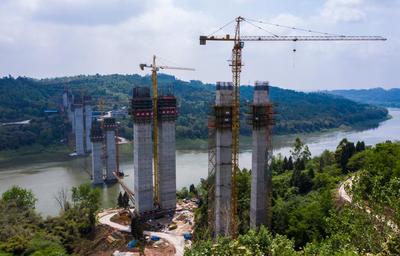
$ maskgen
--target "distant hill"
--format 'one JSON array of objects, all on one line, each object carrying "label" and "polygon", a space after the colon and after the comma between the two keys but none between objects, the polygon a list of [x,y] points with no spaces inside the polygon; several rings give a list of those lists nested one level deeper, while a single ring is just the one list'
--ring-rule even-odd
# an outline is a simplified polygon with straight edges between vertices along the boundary
[{"label": "distant hill", "polygon": [[354,101],[366,103],[383,106],[388,107],[400,107],[400,88],[395,88],[387,90],[380,88],[373,88],[371,89],[364,89],[338,90],[328,91],[328,93],[344,97]]},{"label": "distant hill", "polygon": [[[15,121],[34,118],[36,124],[46,123],[44,130],[37,127],[32,131],[28,125],[18,128],[0,127],[0,149],[8,148],[9,140],[13,140],[12,147],[40,141],[36,138],[41,138],[47,143],[54,135],[54,141],[62,139],[61,122],[57,120],[57,127],[49,127],[55,121],[44,113],[43,109],[56,107],[60,103],[63,87],[68,87],[77,94],[84,92],[89,93],[96,103],[101,99],[105,100],[107,109],[129,106],[132,89],[135,85],[148,86],[152,85],[150,76],[130,75],[98,75],[88,76],[82,75],[80,76],[45,79],[17,78],[7,77],[0,79],[0,122]],[[283,89],[276,87],[270,87],[271,99],[276,106],[276,120],[274,130],[275,134],[303,133],[335,128],[345,125],[350,127],[363,126],[367,123],[376,126],[379,122],[387,117],[387,110],[381,107],[358,103],[343,98],[322,93],[306,93]],[[194,81],[187,82],[179,80],[172,76],[160,74],[158,79],[161,92],[172,89],[178,99],[179,109],[179,117],[177,121],[177,138],[196,139],[203,139],[207,137],[207,116],[210,111],[215,95],[215,85]],[[241,86],[241,135],[251,135],[251,130],[245,121],[248,108],[248,103],[252,100],[253,86]],[[121,121],[122,125],[121,135],[131,139],[132,133],[132,124],[129,118]],[[17,138],[15,129],[19,131]],[[30,139],[25,142],[25,137]],[[24,136],[25,132],[29,136]]]}]

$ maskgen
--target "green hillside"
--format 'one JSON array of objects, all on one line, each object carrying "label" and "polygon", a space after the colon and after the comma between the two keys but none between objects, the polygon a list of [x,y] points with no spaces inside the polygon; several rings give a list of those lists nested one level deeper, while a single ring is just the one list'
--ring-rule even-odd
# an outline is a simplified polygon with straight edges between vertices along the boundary
[{"label": "green hillside", "polygon": [[[230,237],[220,237],[215,241],[211,241],[213,226],[208,221],[213,203],[211,192],[212,179],[202,180],[199,186],[189,196],[198,197],[202,203],[195,213],[194,244],[184,252],[186,256],[205,255],[308,255],[400,255],[400,237],[398,228],[400,224],[400,161],[400,143],[387,141],[371,147],[364,147],[363,142],[354,143],[344,139],[340,142],[335,151],[326,150],[319,156],[311,157],[307,146],[297,139],[293,146],[290,158],[295,163],[289,166],[287,160],[278,155],[272,159],[272,189],[271,226],[268,230],[262,226],[258,232],[250,228],[251,171],[244,169],[237,173],[238,221],[238,236],[235,240]],[[351,196],[350,202],[345,200],[339,188],[342,184],[346,193]]]},{"label": "green hillside", "polygon": [[362,89],[358,90],[354,89],[350,90],[337,90],[329,91],[328,93],[344,97],[354,101],[383,106],[388,107],[400,107],[400,88],[395,88],[387,90],[380,88],[373,88],[371,89]]},{"label": "green hillside", "polygon": [[[44,115],[44,109],[58,107],[64,87],[69,87],[77,95],[84,92],[92,96],[96,104],[101,99],[105,100],[106,111],[128,105],[133,86],[150,86],[151,80],[149,76],[129,75],[101,75],[85,76],[80,76],[46,79],[39,80],[27,78],[17,78],[7,77],[0,79],[0,123],[32,119],[36,127],[32,125],[18,127],[0,126],[0,149],[17,148],[22,145],[28,145],[36,143],[45,144],[61,140],[65,136],[62,131],[66,129],[61,119],[55,116],[48,116]],[[376,126],[379,122],[387,117],[387,110],[383,108],[365,104],[358,103],[338,97],[319,93],[305,93],[282,89],[277,87],[271,87],[271,100],[276,106],[276,112],[274,134],[301,133],[319,131],[326,129],[337,128],[341,126],[356,127],[368,125]],[[160,74],[159,79],[160,92],[173,90],[178,99],[179,109],[179,117],[177,121],[177,135],[179,139],[203,139],[207,137],[207,116],[210,111],[215,95],[215,86],[197,81],[184,82],[172,76]],[[241,86],[241,117],[242,123],[241,134],[250,136],[251,132],[245,121],[248,105],[252,98],[253,86]],[[132,124],[129,118],[122,121],[121,135],[131,139],[132,134],[131,130]]]}]

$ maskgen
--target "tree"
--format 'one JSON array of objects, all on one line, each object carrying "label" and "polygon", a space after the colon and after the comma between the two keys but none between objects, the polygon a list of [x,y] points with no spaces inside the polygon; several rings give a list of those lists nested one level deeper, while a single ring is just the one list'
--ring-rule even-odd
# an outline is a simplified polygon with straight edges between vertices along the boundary
[{"label": "tree", "polygon": [[23,210],[30,209],[34,209],[36,204],[37,200],[33,194],[32,191],[24,189],[18,186],[13,186],[13,187],[5,192],[4,192],[2,196],[2,200],[7,203],[13,203],[19,208]]},{"label": "tree", "polygon": [[139,215],[135,212],[134,212],[131,217],[131,233],[134,238],[139,240],[143,238],[143,223]]},{"label": "tree", "polygon": [[365,150],[365,145],[364,141],[358,141],[356,144],[356,152],[361,152]]},{"label": "tree", "polygon": [[238,238],[234,239],[227,237],[219,237],[214,244],[209,240],[204,240],[194,244],[190,249],[186,250],[184,255],[188,256],[207,255],[242,255],[246,256],[259,255],[267,255],[276,256],[280,255],[287,256],[298,255],[294,249],[294,244],[286,237],[278,234],[274,236],[263,226],[261,226],[258,232],[251,230],[239,236]]},{"label": "tree", "polygon": [[78,187],[72,187],[72,201],[76,210],[77,209],[87,212],[89,218],[89,222],[88,231],[95,225],[95,219],[96,221],[95,215],[96,211],[100,208],[100,190],[97,188],[92,188],[90,184],[86,183],[81,185]]},{"label": "tree", "polygon": [[295,187],[299,187],[300,181],[300,177],[302,172],[301,169],[295,168],[292,174],[291,183],[292,186]]},{"label": "tree", "polygon": [[286,156],[285,156],[282,163],[282,170],[284,171],[288,170],[288,160]]},{"label": "tree", "polygon": [[299,189],[299,193],[301,194],[305,194],[309,192],[312,189],[313,185],[313,181],[311,175],[312,177],[313,173],[312,168],[310,172],[310,170],[306,173],[305,171],[301,172],[298,184],[296,184]]},{"label": "tree", "polygon": [[319,172],[322,172],[324,168],[335,163],[335,157],[333,153],[327,150],[324,150],[322,154],[318,157],[319,161]]},{"label": "tree", "polygon": [[184,187],[179,191],[177,191],[177,198],[180,199],[184,199],[188,197],[189,197],[189,192],[187,188],[188,187]]},{"label": "tree", "polygon": [[293,146],[293,148],[290,152],[294,162],[294,169],[300,170],[304,170],[305,168],[306,162],[310,160],[311,156],[310,150],[309,149],[307,145],[303,145],[305,144],[297,137]]},{"label": "tree", "polygon": [[295,162],[299,159],[301,158],[303,148],[304,144],[303,143],[299,137],[297,137],[293,145],[293,149],[291,150],[290,151],[294,161]]},{"label": "tree", "polygon": [[347,173],[347,165],[350,158],[355,154],[356,150],[354,143],[350,142],[346,139],[343,139],[339,144],[335,152],[335,158],[338,165],[342,170],[343,173]]},{"label": "tree", "polygon": [[197,190],[195,186],[193,185],[195,184],[191,184],[189,188],[189,191],[192,196],[196,196],[197,198]]},{"label": "tree", "polygon": [[301,158],[299,160],[298,158],[295,162],[294,166],[294,170],[300,170],[300,171],[305,169],[305,160]]},{"label": "tree", "polygon": [[54,197],[58,204],[60,208],[61,212],[64,212],[70,208],[70,203],[68,200],[68,192],[66,188],[61,188]]},{"label": "tree", "polygon": [[117,201],[118,207],[124,207],[124,205],[123,196],[121,192],[120,191],[118,197]]},{"label": "tree", "polygon": [[293,170],[294,168],[293,160],[292,156],[290,156],[288,162],[287,166],[287,170]]},{"label": "tree", "polygon": [[126,191],[124,193],[122,203],[123,201],[123,206],[124,208],[128,208],[129,206],[129,200],[130,200],[128,195]]}]

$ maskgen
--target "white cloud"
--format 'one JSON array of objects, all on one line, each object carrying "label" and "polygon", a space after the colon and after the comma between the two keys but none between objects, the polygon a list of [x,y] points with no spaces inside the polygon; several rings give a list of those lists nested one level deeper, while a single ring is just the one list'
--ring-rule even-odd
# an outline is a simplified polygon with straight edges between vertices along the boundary
[{"label": "white cloud", "polygon": [[[269,22],[336,33],[355,34],[389,34],[391,40],[386,43],[287,43],[267,42],[246,43],[243,55],[245,66],[242,75],[244,83],[265,79],[272,83],[290,88],[304,89],[341,87],[350,83],[355,86],[395,85],[400,80],[397,72],[392,72],[400,57],[398,51],[400,34],[392,25],[399,21],[396,11],[396,6],[376,8],[370,6],[384,6],[377,0],[326,1],[323,6],[310,6],[308,1],[307,13],[272,0],[251,0],[251,5],[234,1],[226,5],[209,0],[180,0],[114,0],[0,0],[0,76],[11,74],[38,77],[49,77],[82,74],[137,73],[146,74],[138,69],[138,63],[149,62],[154,53],[174,62],[164,64],[196,67],[196,72],[171,72],[179,77],[185,79],[197,79],[207,82],[232,79],[227,60],[231,58],[231,43],[211,42],[204,46],[199,46],[198,35],[211,33],[239,14],[249,18],[262,17]],[[363,11],[369,18],[361,23],[346,23],[323,16],[320,11],[332,5]],[[289,29],[279,29],[273,26],[262,25],[267,29],[280,35],[291,34],[304,34],[300,31],[294,32]],[[258,35],[267,33],[248,25],[243,28],[243,34]],[[233,27],[229,27],[217,34],[233,33]],[[292,51],[294,46],[298,48],[295,57]],[[110,7],[110,2],[122,4]],[[138,8],[131,9],[131,5]],[[364,1],[368,4],[364,7]]]},{"label": "white cloud", "polygon": [[322,17],[331,22],[358,22],[363,20],[366,18],[366,14],[363,10],[363,0],[327,0],[324,5],[321,14]]}]

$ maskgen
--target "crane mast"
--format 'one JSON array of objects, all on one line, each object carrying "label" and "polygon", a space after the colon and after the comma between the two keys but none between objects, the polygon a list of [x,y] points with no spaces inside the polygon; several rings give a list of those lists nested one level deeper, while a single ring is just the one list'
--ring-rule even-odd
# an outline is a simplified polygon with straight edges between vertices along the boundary
[{"label": "crane mast", "polygon": [[157,76],[157,72],[161,69],[172,69],[179,70],[194,71],[194,69],[190,68],[177,67],[167,66],[157,66],[156,61],[156,57],[157,56],[153,55],[153,60],[151,65],[143,64],[138,65],[142,71],[145,68],[150,68],[152,73],[152,82],[153,100],[152,98],[153,104],[153,145],[153,166],[154,186],[154,190],[153,194],[155,207],[158,207],[160,202],[159,183],[159,175],[158,164],[159,160],[158,147],[159,142],[158,135],[158,91]]},{"label": "crane mast", "polygon": [[[242,65],[242,60],[241,62],[243,44],[240,40],[240,23],[243,18],[239,16],[236,20],[237,24],[235,30],[234,46],[232,50],[232,59],[230,64],[232,68],[233,90],[232,118],[232,180],[236,181],[237,172],[239,168],[239,142],[240,120],[240,76]],[[234,237],[236,235],[237,227],[237,187],[234,181],[233,186],[231,192],[231,219],[230,226],[231,233]]]},{"label": "crane mast", "polygon": [[[245,21],[253,25],[243,17],[240,16],[234,19],[235,25],[235,32],[234,37],[228,34],[223,36],[216,36],[212,35],[199,37],[200,41],[200,45],[206,45],[206,41],[226,41],[233,42],[232,55],[232,59],[230,64],[232,72],[233,92],[232,115],[232,178],[231,201],[231,212],[230,232],[231,236],[236,237],[238,228],[237,211],[237,193],[237,173],[239,169],[239,152],[240,118],[240,76],[243,64],[242,63],[242,51],[245,41],[269,41],[273,42],[284,41],[291,41],[295,42],[300,41],[384,41],[387,39],[380,36],[355,36],[333,35],[329,35],[325,33],[307,30],[309,32],[324,34],[325,35],[311,36],[279,36],[269,32],[272,36],[241,36],[241,23]],[[232,21],[217,31],[221,30],[234,21]]]}]

